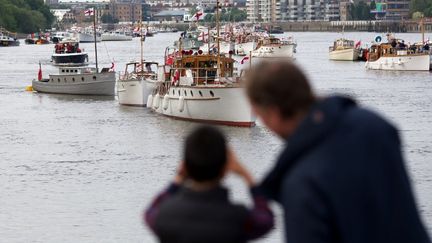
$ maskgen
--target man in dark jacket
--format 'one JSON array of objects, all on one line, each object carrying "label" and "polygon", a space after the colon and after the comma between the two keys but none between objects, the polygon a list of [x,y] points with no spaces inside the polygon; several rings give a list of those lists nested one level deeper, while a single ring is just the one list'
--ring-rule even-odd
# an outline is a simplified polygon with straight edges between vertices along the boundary
[{"label": "man in dark jacket", "polygon": [[[146,222],[159,238],[161,243],[243,243],[262,236],[272,229],[274,222],[273,215],[267,204],[267,200],[258,190],[252,177],[243,166],[241,166],[227,147],[224,136],[216,129],[209,127],[201,127],[190,134],[186,141],[184,156],[184,161],[174,182],[166,191],[160,194],[145,213]],[[220,183],[226,172],[234,173],[242,177],[250,188],[254,204],[252,209],[231,203],[228,198],[228,191]]]},{"label": "man in dark jacket", "polygon": [[284,217],[286,242],[293,243],[400,243],[428,243],[430,240],[420,219],[402,156],[400,140],[396,128],[376,114],[360,107],[352,99],[340,97],[332,97],[321,99],[315,97],[304,74],[291,62],[264,62],[249,75],[247,92],[256,114],[262,119],[266,126],[286,141],[286,145],[273,168],[263,181],[261,187],[268,196],[280,203],[284,211]]}]

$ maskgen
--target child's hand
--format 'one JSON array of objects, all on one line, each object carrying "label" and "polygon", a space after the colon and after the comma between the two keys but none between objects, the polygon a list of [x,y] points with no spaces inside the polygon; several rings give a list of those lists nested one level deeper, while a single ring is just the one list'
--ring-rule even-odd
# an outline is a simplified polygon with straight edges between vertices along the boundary
[{"label": "child's hand", "polygon": [[248,185],[249,186],[254,186],[255,182],[253,178],[247,170],[238,160],[235,154],[230,147],[227,150],[227,172],[231,172],[238,175],[243,178]]}]

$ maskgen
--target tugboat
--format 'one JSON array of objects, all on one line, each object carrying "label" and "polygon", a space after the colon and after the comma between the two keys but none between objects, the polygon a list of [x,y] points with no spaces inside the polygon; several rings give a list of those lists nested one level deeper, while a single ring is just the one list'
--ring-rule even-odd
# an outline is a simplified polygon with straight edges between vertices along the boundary
[{"label": "tugboat", "polygon": [[52,61],[54,65],[63,66],[82,66],[87,64],[88,60],[88,54],[79,48],[79,43],[76,39],[72,38],[65,38],[59,43],[55,44],[55,52],[52,56]]},{"label": "tugboat", "polygon": [[6,47],[7,46],[19,46],[20,43],[18,39],[17,38],[17,34],[15,33],[10,32],[3,28],[0,28],[0,47],[2,46]]},{"label": "tugboat", "polygon": [[360,46],[360,42],[354,43],[354,41],[342,38],[335,41],[334,40],[333,46],[329,46],[329,59],[331,60],[344,61],[354,61],[358,60],[360,55],[361,51],[359,47]]},{"label": "tugboat", "polygon": [[[166,66],[165,75],[167,78],[163,83],[159,84],[154,93],[148,97],[147,106],[159,114],[178,119],[234,126],[239,126],[250,127],[255,125],[255,118],[245,93],[245,90],[240,78],[234,71],[234,64],[235,60],[229,56],[222,55],[217,51],[210,54],[204,53],[200,50],[196,51],[190,50],[180,50],[165,57],[165,63],[173,63]],[[217,35],[219,38],[219,1],[216,2]],[[218,38],[217,39],[217,47],[220,47]]]},{"label": "tugboat", "polygon": [[[99,73],[97,50],[97,41],[95,41],[95,54],[96,66],[95,68],[89,67],[59,67],[59,74],[51,74],[48,79],[42,79],[42,71],[39,63],[39,70],[38,79],[32,81],[32,87],[34,91],[45,93],[67,94],[82,95],[98,95],[115,96],[115,83],[116,81],[114,69],[114,65],[110,68],[103,68]],[[96,17],[94,17],[94,33],[96,33]],[[94,35],[94,39],[96,40],[96,35]]]}]

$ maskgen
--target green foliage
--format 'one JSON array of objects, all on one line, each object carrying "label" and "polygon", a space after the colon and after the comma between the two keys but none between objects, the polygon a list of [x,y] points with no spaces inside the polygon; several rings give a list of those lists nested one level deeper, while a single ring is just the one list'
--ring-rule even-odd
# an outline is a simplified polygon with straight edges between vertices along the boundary
[{"label": "green foliage", "polygon": [[[239,22],[243,21],[247,19],[247,15],[246,11],[243,11],[237,8],[231,8],[229,9],[222,9],[222,11],[220,13],[220,21],[225,22]],[[204,17],[204,21],[207,22],[214,22],[216,21],[216,17],[215,14],[208,14]]]},{"label": "green foliage", "polygon": [[412,14],[412,19],[414,20],[418,20],[424,17],[424,14],[421,12],[417,12],[419,11],[415,12]]},{"label": "green foliage", "polygon": [[15,32],[28,33],[37,32],[44,29],[49,28],[54,21],[55,18],[47,5],[45,5],[43,0],[0,0],[0,26],[4,27],[9,30]]},{"label": "green foliage", "polygon": [[[349,6],[349,14],[350,20],[370,20],[374,18],[373,14],[370,13],[372,7],[363,1],[361,1],[357,3],[351,3]],[[375,2],[373,2],[373,5],[375,5]]]},{"label": "green foliage", "polygon": [[411,0],[410,5],[410,10],[413,15],[412,16],[414,19],[414,13],[419,12],[425,15],[423,16],[426,17],[432,17],[432,1],[430,0]]}]

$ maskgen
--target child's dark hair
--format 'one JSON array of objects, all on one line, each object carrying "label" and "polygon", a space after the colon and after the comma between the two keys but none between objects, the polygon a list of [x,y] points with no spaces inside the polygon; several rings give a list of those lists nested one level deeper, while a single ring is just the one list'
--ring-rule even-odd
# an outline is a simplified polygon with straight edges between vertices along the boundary
[{"label": "child's dark hair", "polygon": [[227,149],[225,137],[218,129],[208,126],[201,126],[194,130],[186,139],[184,150],[184,157],[185,167],[188,177],[193,180],[200,182],[210,181],[215,180],[222,176],[227,162]]}]

